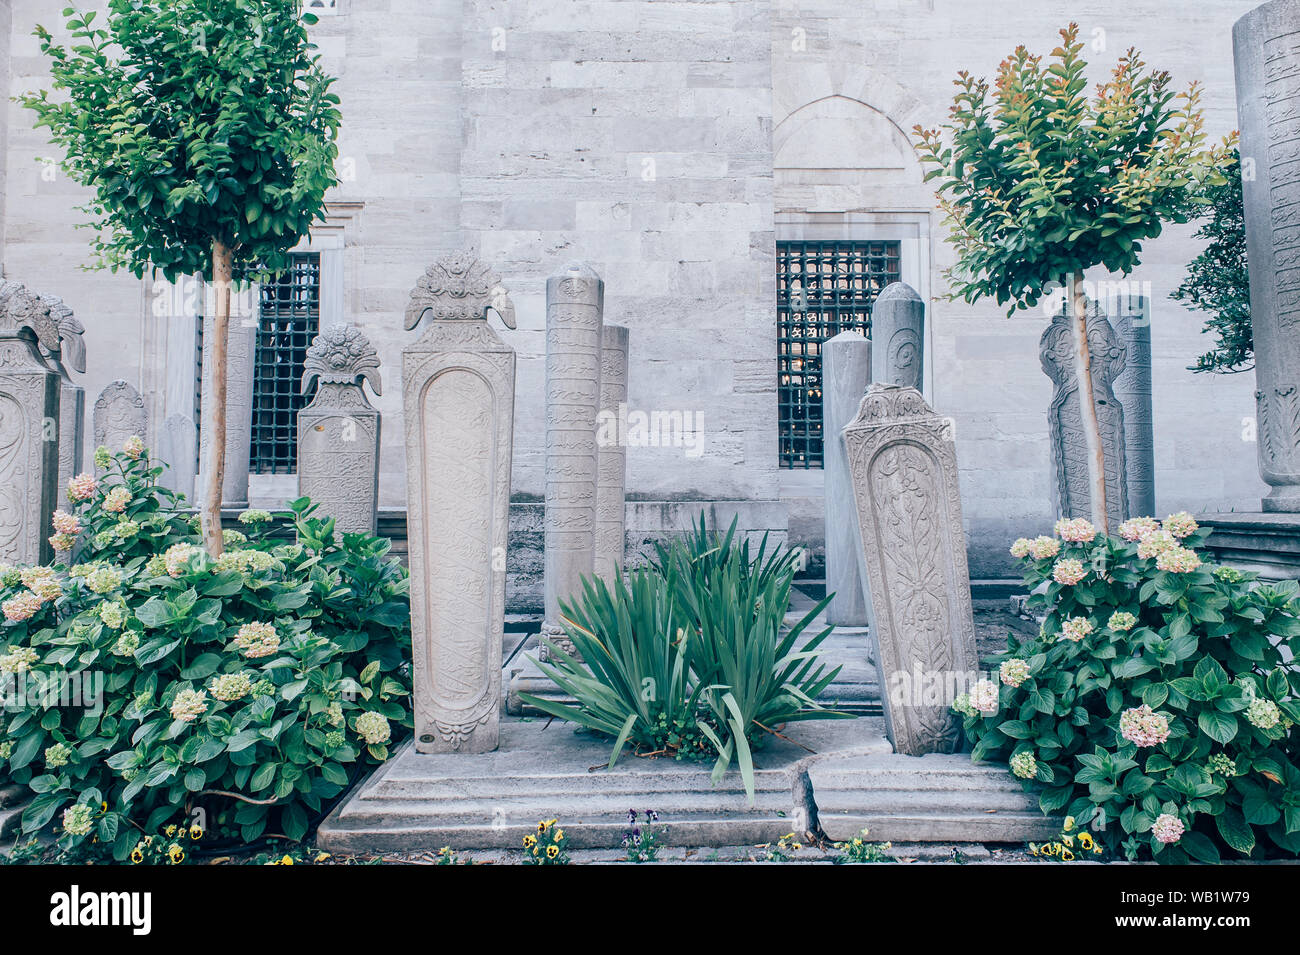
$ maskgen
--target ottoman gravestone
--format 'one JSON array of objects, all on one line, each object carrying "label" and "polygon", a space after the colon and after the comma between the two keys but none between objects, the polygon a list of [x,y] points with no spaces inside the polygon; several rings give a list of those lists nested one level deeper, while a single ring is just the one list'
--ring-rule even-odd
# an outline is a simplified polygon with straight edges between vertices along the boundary
[{"label": "ottoman gravestone", "polygon": [[509,329],[515,327],[513,307],[497,276],[472,253],[452,253],[432,264],[412,291],[404,322],[409,331],[424,321],[423,335],[403,350],[402,378],[406,449],[414,684],[415,747],[420,752],[484,753],[498,746],[515,379],[515,353],[487,323],[487,312],[494,309]]},{"label": "ottoman gravestone", "polygon": [[[93,418],[95,448],[104,447],[114,453],[121,451],[127,439],[133,437],[144,438],[147,426],[147,414],[142,396],[129,382],[119,379],[106,386],[95,402]],[[105,469],[97,468],[98,473],[103,474]]]},{"label": "ottoman gravestone", "polygon": [[905,386],[923,390],[924,303],[917,292],[905,283],[895,282],[887,286],[878,296],[873,306],[871,315],[870,336],[872,343],[870,380],[877,383]]},{"label": "ottoman gravestone", "polygon": [[1243,197],[1250,284],[1250,313],[1253,330],[1256,385],[1257,454],[1261,476],[1270,489],[1261,506],[1265,512],[1300,512],[1300,160],[1300,0],[1273,0],[1244,15],[1234,26],[1233,37],[1241,157],[1255,162],[1254,176],[1243,176]]},{"label": "ottoman gravestone", "polygon": [[1145,295],[1124,295],[1112,324],[1126,354],[1124,369],[1114,380],[1113,390],[1123,412],[1126,474],[1129,516],[1155,516],[1155,482],[1150,301]]},{"label": "ottoman gravestone", "polygon": [[362,387],[367,380],[376,395],[381,393],[378,354],[368,340],[350,323],[329,326],[317,336],[305,355],[302,393],[316,392],[310,403],[298,414],[298,493],[321,505],[321,514],[335,518],[337,533],[377,533],[378,459],[381,421],[379,412],[368,402]]},{"label": "ottoman gravestone", "polygon": [[575,262],[547,280],[546,349],[546,469],[544,533],[545,595],[542,654],[547,655],[547,640],[571,655],[577,653],[561,627],[560,602],[581,593],[581,577],[595,573],[598,465],[597,422],[600,405],[604,282],[588,264]]},{"label": "ottoman gravestone", "polygon": [[834,336],[823,345],[822,356],[823,416],[826,445],[824,451],[824,496],[826,571],[826,591],[835,595],[826,612],[828,624],[844,627],[868,627],[869,607],[863,588],[858,557],[860,542],[852,515],[855,507],[853,485],[841,433],[856,415],[870,380],[872,343],[859,332],[847,331]]},{"label": "ottoman gravestone", "polygon": [[41,353],[59,349],[59,332],[48,303],[18,283],[0,280],[0,561],[27,564],[46,564],[52,555],[48,537],[52,533],[51,520],[57,497],[60,376],[48,366]]},{"label": "ottoman gravestone", "polygon": [[72,477],[82,471],[83,458],[85,406],[85,390],[71,379],[70,370],[84,375],[86,368],[86,354],[83,336],[85,329],[72,310],[59,299],[47,295],[43,298],[58,329],[59,348],[46,352],[48,361],[60,376],[60,418],[58,430],[58,452],[59,462],[57,507],[68,510],[67,486]]},{"label": "ottoman gravestone", "polygon": [[857,417],[842,432],[853,484],[863,577],[872,604],[877,660],[887,731],[897,753],[953,752],[959,741],[960,725],[950,706],[956,694],[976,678],[977,659],[955,449],[950,422],[933,411],[915,388],[875,383],[862,400]]},{"label": "ottoman gravestone", "polygon": [[626,520],[626,449],[621,441],[621,429],[617,426],[626,407],[628,390],[629,333],[626,327],[605,324],[602,333],[600,407],[601,426],[598,431],[598,474],[596,498],[596,532],[594,573],[609,580],[618,579],[622,574],[625,556]]},{"label": "ottoman gravestone", "polygon": [[[1052,488],[1055,513],[1065,518],[1090,517],[1092,512],[1086,440],[1082,425],[1071,321],[1062,311],[1055,315],[1040,339],[1040,362],[1045,373],[1053,380],[1054,394],[1048,410],[1049,434],[1053,473]],[[1124,344],[1094,303],[1089,308],[1087,324],[1094,395],[1105,460],[1108,520],[1112,529],[1129,516],[1124,412],[1112,387],[1124,368],[1126,357]]]}]

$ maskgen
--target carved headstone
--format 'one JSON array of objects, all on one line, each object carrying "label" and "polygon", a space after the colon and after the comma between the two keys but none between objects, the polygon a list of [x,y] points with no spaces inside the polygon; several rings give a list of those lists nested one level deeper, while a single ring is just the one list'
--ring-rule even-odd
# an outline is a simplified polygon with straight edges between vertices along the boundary
[{"label": "carved headstone", "polygon": [[0,561],[25,564],[47,564],[52,554],[48,539],[57,495],[59,398],[60,376],[47,365],[40,350],[55,351],[59,346],[57,325],[51,316],[49,304],[19,284],[0,280]]},{"label": "carved headstone", "polygon": [[48,305],[59,334],[59,348],[50,351],[42,350],[60,377],[60,418],[58,432],[58,449],[59,465],[57,506],[67,511],[70,507],[67,496],[67,486],[72,477],[82,471],[84,437],[85,389],[72,380],[70,370],[84,375],[86,369],[84,337],[84,326],[75,316],[72,310],[57,298],[47,296],[43,299]]},{"label": "carved headstone", "polygon": [[415,745],[419,752],[486,752],[498,745],[515,377],[515,352],[487,325],[487,310],[495,309],[508,327],[514,328],[513,308],[496,275],[472,254],[456,253],[442,258],[427,270],[412,292],[404,323],[409,331],[427,317],[423,336],[403,350],[402,380],[406,453],[413,645]]},{"label": "carved headstone", "polygon": [[1234,25],[1233,36],[1241,157],[1255,164],[1254,176],[1243,176],[1243,204],[1250,278],[1250,311],[1254,342],[1259,470],[1270,491],[1261,504],[1264,511],[1300,512],[1300,160],[1300,25],[1300,0],[1272,0],[1247,13]]},{"label": "carved headstone", "polygon": [[[1086,437],[1082,424],[1071,321],[1064,313],[1057,313],[1039,341],[1041,366],[1055,386],[1048,414],[1053,476],[1053,502],[1056,515],[1068,518],[1092,516]],[[1112,529],[1129,516],[1124,412],[1112,386],[1125,367],[1125,346],[1095,304],[1090,306],[1087,322],[1093,390],[1105,461],[1108,517]]]},{"label": "carved headstone", "polygon": [[368,401],[361,386],[367,380],[376,395],[381,393],[378,355],[367,339],[352,325],[345,323],[325,328],[308,349],[304,364],[303,393],[316,389],[315,398],[298,414],[298,493],[321,505],[321,515],[336,518],[336,533],[354,532],[375,535],[377,528],[378,461],[381,415]]},{"label": "carved headstone", "polygon": [[[248,500],[249,462],[252,427],[253,382],[259,317],[235,312],[244,296],[232,294],[232,311],[228,328],[226,426],[226,444],[222,488],[223,505],[234,508],[246,507]],[[205,346],[203,355],[201,400],[205,408],[212,402],[212,350]],[[215,341],[215,321],[211,307],[203,321],[204,343]],[[207,443],[209,439],[206,430],[202,435],[202,461],[208,461]],[[204,483],[200,474],[199,487]]]},{"label": "carved headstone", "polygon": [[915,755],[955,750],[961,728],[950,707],[957,690],[967,684],[978,667],[955,449],[950,422],[930,409],[917,389],[874,383],[863,399],[856,419],[842,431],[853,480],[863,577],[872,602],[877,661],[887,729],[896,752]]},{"label": "carved headstone", "polygon": [[1125,432],[1125,456],[1129,516],[1155,516],[1155,481],[1150,302],[1143,294],[1121,298],[1119,313],[1112,323],[1126,354],[1124,369],[1114,382],[1113,389],[1123,413]]},{"label": "carved headstone", "polygon": [[844,627],[869,627],[869,608],[862,583],[858,556],[861,546],[853,517],[855,505],[852,477],[840,434],[855,417],[870,380],[872,343],[859,332],[845,331],[831,338],[823,345],[823,417],[826,440],[824,462],[824,499],[826,566],[826,591],[835,595],[827,609],[827,623]]},{"label": "carved headstone", "polygon": [[871,382],[904,386],[923,389],[924,320],[924,303],[917,292],[904,282],[890,283],[879,295],[872,308],[870,334],[872,345]]},{"label": "carved headstone", "polygon": [[560,602],[581,593],[581,576],[594,574],[596,541],[598,460],[597,422],[601,393],[601,362],[604,283],[590,266],[576,262],[547,281],[546,354],[546,475],[544,527],[545,603],[543,635],[570,653],[576,652],[560,626]]},{"label": "carved headstone", "polygon": [[[147,414],[142,397],[138,391],[126,381],[118,379],[112,382],[104,388],[95,402],[93,418],[95,447],[105,447],[112,453],[121,451],[126,440],[133,436],[144,438],[147,426]],[[101,474],[103,469],[97,469]]]},{"label": "carved headstone", "polygon": [[[600,409],[602,425],[598,433],[607,437],[598,442],[598,475],[596,505],[595,573],[611,580],[621,577],[625,559],[626,516],[626,449],[619,439],[621,432],[617,425],[626,407],[628,388],[629,331],[626,327],[605,324],[602,335]],[[613,423],[613,440],[608,440],[609,422]]]},{"label": "carved headstone", "polygon": [[198,447],[197,428],[193,419],[185,415],[173,414],[166,417],[159,439],[158,459],[168,466],[159,483],[191,500],[195,499]]}]

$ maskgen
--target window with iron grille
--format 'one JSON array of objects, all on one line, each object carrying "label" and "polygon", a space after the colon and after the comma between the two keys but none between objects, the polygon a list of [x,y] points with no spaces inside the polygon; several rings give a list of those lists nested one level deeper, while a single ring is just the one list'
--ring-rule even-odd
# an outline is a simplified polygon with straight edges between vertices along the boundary
[{"label": "window with iron grille", "polygon": [[320,317],[320,257],[318,253],[293,254],[290,267],[276,278],[260,286],[260,318],[255,351],[250,459],[250,472],[265,474],[291,474],[296,472],[297,433],[297,414],[313,397],[300,392],[306,351],[318,332]]},{"label": "window with iron grille", "polygon": [[879,293],[890,283],[900,281],[901,242],[895,241],[783,241],[777,243],[778,374],[780,467],[795,469],[822,468],[823,461],[821,343],[846,330],[869,331],[871,309]]}]

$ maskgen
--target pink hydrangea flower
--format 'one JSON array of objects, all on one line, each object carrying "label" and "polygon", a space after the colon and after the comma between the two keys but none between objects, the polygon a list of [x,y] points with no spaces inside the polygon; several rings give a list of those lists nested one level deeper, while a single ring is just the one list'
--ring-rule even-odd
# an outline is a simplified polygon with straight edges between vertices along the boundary
[{"label": "pink hydrangea flower", "polygon": [[1147,704],[1141,706],[1124,711],[1120,716],[1119,726],[1122,737],[1140,747],[1148,747],[1163,744],[1169,737],[1169,723],[1164,715],[1154,712]]},{"label": "pink hydrangea flower", "polygon": [[122,513],[130,502],[131,498],[129,490],[124,487],[119,486],[111,489],[105,497],[103,505],[105,511],[112,513]]},{"label": "pink hydrangea flower", "polygon": [[1199,526],[1193,517],[1188,512],[1184,511],[1168,516],[1163,523],[1163,529],[1176,538],[1181,539],[1186,537],[1195,532]]},{"label": "pink hydrangea flower", "polygon": [[1030,542],[1030,555],[1037,560],[1052,558],[1059,554],[1061,546],[1059,539],[1043,535],[1036,538]]},{"label": "pink hydrangea flower", "polygon": [[1012,658],[1001,663],[999,670],[999,675],[1002,682],[1010,687],[1018,687],[1030,676],[1030,670],[1028,662],[1020,658]]},{"label": "pink hydrangea flower", "polygon": [[1058,583],[1065,585],[1076,585],[1086,577],[1087,572],[1080,560],[1072,558],[1066,558],[1055,563],[1053,570],[1053,579]]},{"label": "pink hydrangea flower", "polygon": [[1082,641],[1095,630],[1095,626],[1090,619],[1083,617],[1071,617],[1062,623],[1062,638],[1075,642]]},{"label": "pink hydrangea flower", "polygon": [[1138,542],[1160,529],[1160,523],[1151,517],[1136,517],[1124,521],[1119,528],[1119,534],[1125,540],[1131,542]]},{"label": "pink hydrangea flower", "polygon": [[126,439],[123,447],[123,451],[126,455],[134,460],[138,460],[142,454],[145,448],[144,444],[141,438],[135,434]]},{"label": "pink hydrangea flower", "polygon": [[1152,832],[1157,841],[1167,845],[1177,843],[1185,831],[1184,823],[1177,817],[1171,814],[1165,813],[1157,817],[1152,828]]},{"label": "pink hydrangea flower", "polygon": [[999,690],[997,685],[990,680],[980,680],[974,684],[970,692],[970,702],[974,709],[983,714],[990,715],[996,713],[999,707]]},{"label": "pink hydrangea flower", "polygon": [[98,486],[95,477],[89,473],[83,473],[71,479],[68,486],[68,498],[73,501],[84,501],[93,496]]},{"label": "pink hydrangea flower", "polygon": [[1190,573],[1200,567],[1202,562],[1198,555],[1190,549],[1179,546],[1174,546],[1159,553],[1156,558],[1156,565],[1159,570],[1168,571],[1176,573]]},{"label": "pink hydrangea flower", "polygon": [[1062,519],[1057,522],[1054,529],[1056,534],[1063,540],[1074,543],[1084,543],[1091,542],[1095,537],[1097,532],[1093,524],[1084,518],[1076,518],[1074,519]]},{"label": "pink hydrangea flower", "polygon": [[62,510],[55,510],[52,516],[52,524],[55,531],[63,535],[76,535],[82,532],[82,525],[77,517]]},{"label": "pink hydrangea flower", "polygon": [[52,535],[49,539],[50,546],[57,552],[69,552],[75,544],[76,539],[73,535],[60,533]]},{"label": "pink hydrangea flower", "polygon": [[0,610],[7,620],[16,622],[26,620],[33,616],[46,603],[39,596],[30,591],[25,591],[0,604]]},{"label": "pink hydrangea flower", "polygon": [[1139,542],[1137,550],[1139,557],[1145,559],[1153,558],[1168,549],[1179,546],[1176,538],[1166,531],[1162,530],[1150,533]]},{"label": "pink hydrangea flower", "polygon": [[1026,538],[1018,538],[1012,545],[1010,549],[1011,556],[1018,558],[1023,558],[1029,556],[1034,543]]}]

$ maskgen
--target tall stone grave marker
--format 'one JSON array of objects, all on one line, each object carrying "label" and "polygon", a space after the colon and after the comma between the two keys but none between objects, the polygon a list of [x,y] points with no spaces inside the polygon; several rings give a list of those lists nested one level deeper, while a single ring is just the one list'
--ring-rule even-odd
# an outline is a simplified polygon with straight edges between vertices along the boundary
[{"label": "tall stone grave marker", "polygon": [[859,332],[846,331],[834,336],[823,345],[822,383],[824,435],[824,495],[826,570],[826,591],[835,595],[827,610],[827,623],[843,627],[869,627],[869,607],[862,583],[858,556],[861,544],[853,517],[855,506],[853,484],[841,436],[842,430],[855,418],[870,380],[872,343]]},{"label": "tall stone grave marker", "polygon": [[[226,423],[226,444],[222,488],[223,507],[242,508],[247,506],[248,500],[250,447],[252,430],[252,410],[257,334],[261,317],[256,306],[242,294],[233,294],[231,298],[231,313],[228,327]],[[202,404],[207,407],[213,400],[212,387],[211,349],[205,347],[202,362]],[[213,302],[209,301],[203,321],[203,342],[214,342],[216,334]],[[202,431],[201,461],[208,461],[208,432]],[[194,486],[201,488],[207,484],[201,473]]]},{"label": "tall stone grave marker", "polygon": [[59,462],[57,507],[68,510],[67,486],[72,477],[81,472],[83,459],[85,406],[85,389],[71,379],[70,370],[84,375],[86,368],[86,352],[83,338],[84,326],[75,316],[72,309],[57,298],[46,296],[43,300],[48,305],[59,334],[59,348],[47,353],[47,360],[60,376],[60,418],[58,430],[58,452]]},{"label": "tall stone grave marker", "polygon": [[[133,436],[144,438],[147,427],[147,414],[142,397],[135,387],[121,379],[112,382],[104,388],[95,402],[93,420],[95,447],[105,447],[113,454],[121,451],[126,440]],[[97,468],[98,473],[103,473],[103,469]]]},{"label": "tall stone grave marker", "polygon": [[[1055,387],[1048,414],[1053,476],[1052,486],[1055,514],[1068,518],[1092,516],[1086,440],[1081,420],[1078,380],[1075,373],[1073,337],[1070,320],[1063,311],[1053,318],[1040,340],[1040,362]],[[1089,308],[1087,323],[1094,396],[1105,460],[1108,516],[1112,529],[1129,516],[1124,412],[1112,387],[1125,366],[1125,347],[1112,326],[1093,303]]]},{"label": "tall stone grave marker", "polygon": [[416,749],[420,752],[487,752],[498,745],[515,378],[515,353],[487,324],[487,310],[496,310],[508,328],[514,328],[513,308],[497,276],[471,253],[454,253],[436,261],[414,287],[404,321],[408,331],[427,318],[423,336],[403,350],[402,378],[406,451],[412,618]]},{"label": "tall stone grave marker", "polygon": [[321,505],[321,513],[336,519],[336,532],[376,534],[380,414],[368,401],[361,385],[367,380],[377,396],[382,392],[377,351],[352,324],[344,323],[323,329],[309,348],[305,357],[302,389],[305,394],[316,388],[314,399],[298,414],[298,493]]},{"label": "tall stone grave marker", "polygon": [[48,538],[52,532],[51,516],[55,506],[58,469],[59,375],[47,365],[39,350],[56,351],[59,346],[58,329],[47,303],[20,284],[0,280],[0,561],[27,564],[46,564],[52,556]]},{"label": "tall stone grave marker", "polygon": [[601,367],[604,282],[588,264],[575,262],[547,280],[546,357],[546,480],[544,530],[545,606],[542,635],[572,654],[576,651],[561,629],[560,601],[581,594],[581,576],[595,573],[598,465],[597,423],[601,394]]},{"label": "tall stone grave marker", "polygon": [[872,308],[870,337],[872,342],[871,363],[871,382],[898,385],[923,390],[924,316],[924,303],[917,292],[905,283],[897,282],[889,285],[879,294]]},{"label": "tall stone grave marker", "polygon": [[626,449],[620,440],[622,433],[619,423],[626,408],[628,388],[629,333],[626,327],[605,324],[602,334],[600,402],[598,436],[598,473],[596,507],[595,573],[609,580],[618,580],[624,567],[626,528]]},{"label": "tall stone grave marker", "polygon": [[1259,473],[1271,489],[1261,504],[1265,512],[1300,512],[1300,160],[1300,0],[1272,0],[1247,13],[1234,25],[1233,36],[1241,156],[1254,164],[1254,176],[1242,176],[1255,362]]},{"label": "tall stone grave marker", "polygon": [[853,479],[862,572],[872,604],[878,668],[887,729],[896,752],[914,755],[955,750],[961,729],[950,707],[956,692],[971,681],[978,666],[955,449],[950,422],[933,412],[917,389],[877,383],[869,388],[856,418],[842,433]]},{"label": "tall stone grave marker", "polygon": [[1121,297],[1118,313],[1112,323],[1126,356],[1123,370],[1114,381],[1113,390],[1122,410],[1124,422],[1126,476],[1128,491],[1128,516],[1155,516],[1155,481],[1150,300],[1140,294]]}]

